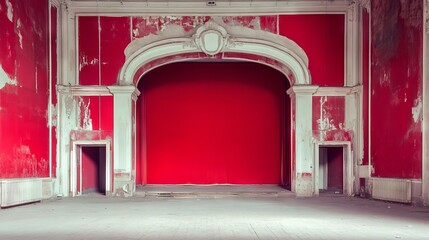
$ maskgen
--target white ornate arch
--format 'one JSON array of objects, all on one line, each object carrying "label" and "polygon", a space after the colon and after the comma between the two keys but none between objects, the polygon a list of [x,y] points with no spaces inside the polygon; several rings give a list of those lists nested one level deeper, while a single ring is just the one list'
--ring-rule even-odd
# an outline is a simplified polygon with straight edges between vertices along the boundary
[{"label": "white ornate arch", "polygon": [[118,85],[135,85],[143,75],[155,67],[172,62],[204,58],[236,59],[241,60],[258,62],[272,67],[280,71],[289,79],[291,86],[296,85],[307,85],[311,83],[308,67],[308,57],[301,47],[288,38],[264,31],[249,29],[251,28],[224,25],[219,24],[214,21],[210,21],[191,32],[185,32],[181,26],[172,25],[158,35],[150,35],[146,37],[132,41],[127,47],[125,51],[126,61],[121,70],[119,77]]},{"label": "white ornate arch", "polygon": [[139,93],[137,89],[138,82],[142,76],[154,68],[170,63],[196,59],[242,60],[255,62],[273,67],[284,74],[290,82],[291,88],[287,91],[291,98],[291,107],[292,143],[291,158],[293,168],[291,173],[292,179],[292,190],[299,196],[310,196],[314,194],[313,166],[314,158],[312,136],[312,95],[316,90],[318,86],[311,86],[311,80],[308,65],[308,58],[304,51],[294,42],[288,38],[267,32],[241,27],[229,26],[212,20],[190,32],[185,32],[181,26],[172,25],[158,35],[152,35],[132,41],[125,50],[126,60],[118,77],[118,85],[108,87],[114,96],[114,191],[132,193],[135,188],[136,137],[135,126],[135,102]]}]

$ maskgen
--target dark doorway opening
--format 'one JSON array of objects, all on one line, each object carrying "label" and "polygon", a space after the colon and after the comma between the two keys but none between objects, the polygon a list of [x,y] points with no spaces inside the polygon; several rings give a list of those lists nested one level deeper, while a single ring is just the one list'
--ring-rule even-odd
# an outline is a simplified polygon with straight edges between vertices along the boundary
[{"label": "dark doorway opening", "polygon": [[344,179],[343,175],[344,169],[344,160],[343,147],[336,147],[320,147],[319,150],[319,185],[319,192],[321,193],[325,192],[332,193],[343,193]]},{"label": "dark doorway opening", "polygon": [[105,195],[106,193],[106,146],[81,146],[81,159],[82,165],[81,178],[82,194],[97,193]]}]

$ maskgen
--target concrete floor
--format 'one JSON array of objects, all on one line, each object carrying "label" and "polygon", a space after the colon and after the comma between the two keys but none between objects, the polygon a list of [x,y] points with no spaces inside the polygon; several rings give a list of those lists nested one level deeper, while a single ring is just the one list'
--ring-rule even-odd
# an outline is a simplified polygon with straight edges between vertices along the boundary
[{"label": "concrete floor", "polygon": [[350,198],[339,195],[324,195],[313,198],[297,198],[290,194],[281,196],[247,197],[239,196],[219,198],[202,198],[142,197],[120,198],[107,198],[103,196],[93,195],[44,202],[0,210],[0,240],[19,239],[146,239],[263,239],[407,239],[429,239],[429,209],[398,204],[357,198]]}]

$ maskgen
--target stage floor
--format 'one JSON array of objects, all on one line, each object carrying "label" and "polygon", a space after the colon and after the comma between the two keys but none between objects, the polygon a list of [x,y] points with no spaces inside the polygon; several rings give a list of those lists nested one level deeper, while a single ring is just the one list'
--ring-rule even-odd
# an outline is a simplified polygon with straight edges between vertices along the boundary
[{"label": "stage floor", "polygon": [[157,197],[212,197],[245,196],[253,197],[262,196],[267,196],[272,197],[294,195],[292,192],[278,185],[266,184],[247,184],[243,185],[223,184],[197,185],[192,184],[176,185],[157,185],[150,185],[138,186],[135,194],[136,196]]}]

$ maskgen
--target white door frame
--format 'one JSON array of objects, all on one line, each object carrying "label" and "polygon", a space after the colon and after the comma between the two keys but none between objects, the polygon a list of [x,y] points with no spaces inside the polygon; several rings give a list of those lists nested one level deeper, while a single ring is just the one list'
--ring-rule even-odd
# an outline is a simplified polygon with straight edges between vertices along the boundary
[{"label": "white door frame", "polygon": [[351,146],[351,141],[315,141],[314,154],[315,152],[314,161],[314,170],[313,174],[314,178],[314,194],[319,196],[319,160],[320,162],[319,155],[319,151],[320,147],[343,147],[343,194],[350,196],[353,194],[353,183],[354,179],[353,172],[353,166]]},{"label": "white door frame", "polygon": [[[82,191],[82,147],[106,147],[106,191],[105,195],[110,196],[112,192],[112,183],[111,185],[112,177],[112,172],[111,155],[110,144],[111,144],[110,140],[80,140],[78,141],[74,141],[72,145],[70,167],[70,195],[73,197],[77,196],[82,195],[83,192],[78,192],[78,188],[77,183],[78,175],[79,173],[80,184],[79,189]],[[79,160],[80,170],[78,173],[77,169],[78,162]]]}]

